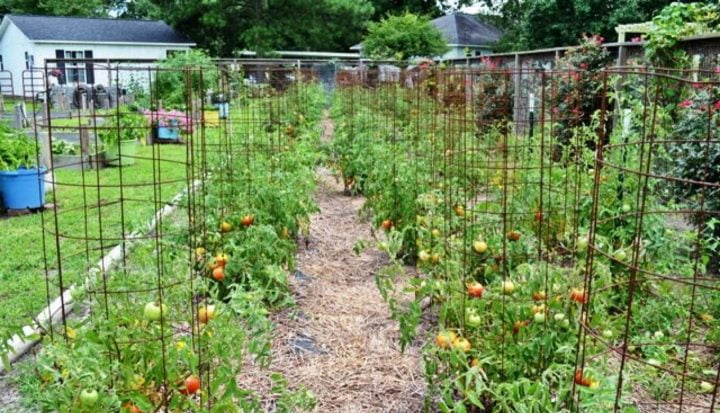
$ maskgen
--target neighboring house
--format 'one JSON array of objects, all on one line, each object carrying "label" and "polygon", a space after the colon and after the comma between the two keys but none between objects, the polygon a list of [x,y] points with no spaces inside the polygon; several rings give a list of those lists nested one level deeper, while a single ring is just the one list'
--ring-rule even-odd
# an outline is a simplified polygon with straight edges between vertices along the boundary
[{"label": "neighboring house", "polygon": [[[12,75],[14,95],[23,95],[23,72],[34,67],[41,69],[45,66],[46,59],[162,59],[175,52],[187,50],[196,45],[191,40],[161,21],[45,16],[5,15],[0,26],[0,70],[9,71]],[[58,69],[60,76],[51,78],[51,83],[72,84],[80,83],[110,85],[110,72],[106,70],[99,70],[97,65],[67,62],[47,65]],[[30,77],[26,72],[25,76],[27,84]]]},{"label": "neighboring house", "polygon": [[[447,40],[447,44],[450,49],[441,59],[447,59],[464,57],[468,54],[471,56],[477,56],[491,54],[493,51],[493,45],[499,41],[503,35],[502,31],[491,24],[483,22],[474,16],[462,13],[456,13],[436,18],[430,22],[441,31]],[[362,51],[362,44],[358,44],[351,47],[350,50]]]}]

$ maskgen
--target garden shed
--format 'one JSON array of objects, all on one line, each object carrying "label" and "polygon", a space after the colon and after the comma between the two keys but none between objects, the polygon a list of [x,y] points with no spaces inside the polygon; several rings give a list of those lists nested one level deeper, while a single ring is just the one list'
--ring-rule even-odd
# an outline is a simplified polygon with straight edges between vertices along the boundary
[{"label": "garden shed", "polygon": [[[162,21],[73,17],[14,15],[5,15],[0,26],[0,69],[11,73],[13,81],[13,95],[23,95],[23,78],[30,79],[27,71],[34,67],[43,67],[48,59],[106,59],[110,61],[122,59],[162,59],[173,53],[187,50],[196,45],[194,42]],[[84,84],[99,84],[107,86],[111,83],[107,71],[94,70],[92,65],[79,62],[60,63],[49,80],[53,84],[67,85]]]}]

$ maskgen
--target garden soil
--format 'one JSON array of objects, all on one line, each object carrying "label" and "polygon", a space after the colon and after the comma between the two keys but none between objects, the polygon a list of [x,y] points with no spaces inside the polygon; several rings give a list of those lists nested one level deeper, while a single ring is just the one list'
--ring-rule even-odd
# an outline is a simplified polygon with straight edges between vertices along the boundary
[{"label": "garden soil", "polygon": [[[297,304],[297,309],[276,314],[271,366],[264,371],[249,363],[240,379],[241,384],[268,398],[263,404],[272,410],[274,402],[270,395],[269,371],[282,373],[294,389],[304,385],[317,397],[317,412],[330,413],[389,412],[422,412],[425,384],[421,368],[421,351],[419,345],[409,347],[404,353],[400,351],[398,323],[392,320],[387,306],[383,301],[376,286],[374,275],[389,259],[376,249],[368,249],[357,256],[352,250],[358,240],[371,238],[371,225],[360,218],[359,211],[365,200],[361,197],[343,196],[343,185],[322,167],[318,172],[319,187],[315,196],[321,211],[312,216],[308,243],[300,241],[298,255],[298,273],[290,280]],[[332,123],[325,118],[323,139],[330,140],[333,132]]]}]

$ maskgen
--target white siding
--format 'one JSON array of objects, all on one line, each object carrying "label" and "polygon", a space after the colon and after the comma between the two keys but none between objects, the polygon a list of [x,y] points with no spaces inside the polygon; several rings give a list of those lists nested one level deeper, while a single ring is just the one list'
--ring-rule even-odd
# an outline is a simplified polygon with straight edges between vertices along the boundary
[{"label": "white siding", "polygon": [[[466,47],[456,46],[450,46],[450,50],[446,54],[442,56],[441,60],[444,59],[462,58],[466,57]],[[471,57],[491,54],[492,52],[491,50],[485,47],[468,47],[471,53]]]},{"label": "white siding", "polygon": [[[36,54],[34,44],[27,39],[27,38],[14,24],[10,23],[4,33],[0,38],[0,53],[2,56],[4,69],[12,73],[14,91],[13,94],[18,95],[22,94],[22,73],[25,69],[25,51],[32,55]],[[38,60],[35,56],[35,64],[38,65]]]},{"label": "white siding", "polygon": [[[56,50],[60,49],[66,51],[92,51],[94,59],[162,59],[166,57],[168,50],[189,50],[188,46],[166,45],[109,44],[60,43],[36,43],[36,54],[35,61],[38,66],[43,66],[46,59],[56,59]],[[147,70],[141,70],[151,65],[145,64],[127,64],[122,67],[134,67],[138,71],[126,70],[120,70],[120,83],[126,85],[132,76],[141,83],[147,82]],[[106,70],[107,65],[96,63],[94,73],[95,83],[107,86],[115,84],[118,72]],[[116,63],[110,66],[117,67]]]}]

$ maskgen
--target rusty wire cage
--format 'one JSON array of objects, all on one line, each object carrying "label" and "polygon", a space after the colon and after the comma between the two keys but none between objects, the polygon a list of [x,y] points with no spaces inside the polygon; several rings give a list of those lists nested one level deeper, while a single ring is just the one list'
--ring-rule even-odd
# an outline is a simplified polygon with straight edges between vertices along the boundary
[{"label": "rusty wire cage", "polygon": [[714,134],[718,99],[715,84],[682,76],[639,69],[616,69],[600,71],[479,69],[418,67],[405,69],[382,67],[373,69],[347,68],[338,71],[335,116],[339,120],[335,160],[349,190],[365,194],[376,225],[390,231],[380,237],[380,248],[401,259],[397,264],[418,263],[408,287],[415,295],[411,301],[395,283],[396,266],[378,274],[378,285],[400,323],[403,345],[411,345],[418,331],[429,330],[437,342],[426,347],[426,370],[430,387],[429,402],[451,410],[460,404],[475,411],[533,409],[547,411],[714,411],[718,384],[717,220],[718,178],[713,168],[720,147]]},{"label": "rusty wire cage", "polygon": [[[47,337],[33,367],[46,394],[34,400],[43,406],[78,411],[222,411],[238,403],[251,409],[259,403],[252,393],[233,386],[247,350],[262,364],[267,363],[270,325],[265,307],[288,304],[286,270],[293,265],[294,237],[306,230],[302,216],[313,208],[308,198],[312,182],[301,172],[310,170],[315,158],[296,153],[295,145],[309,145],[315,134],[321,94],[314,85],[314,70],[285,65],[243,65],[231,61],[173,68],[141,61],[112,63],[89,60],[58,60],[32,72],[33,82],[29,82],[25,94],[32,96],[33,130],[39,143],[41,164],[47,165],[48,213],[42,214],[45,285],[48,306],[38,321]],[[304,182],[294,185],[293,202],[282,200],[291,175]],[[61,79],[75,68],[93,74],[92,79]],[[100,392],[99,401],[88,404],[85,393]],[[261,282],[267,298],[252,291]],[[240,314],[245,328],[236,327]]]}]

